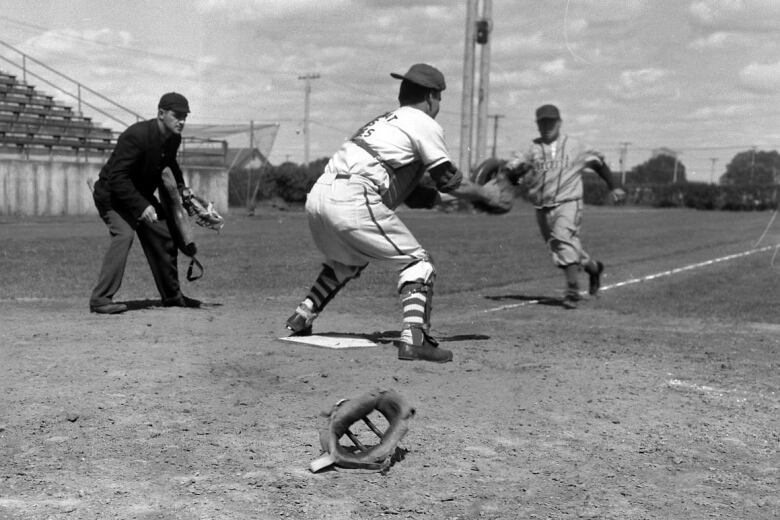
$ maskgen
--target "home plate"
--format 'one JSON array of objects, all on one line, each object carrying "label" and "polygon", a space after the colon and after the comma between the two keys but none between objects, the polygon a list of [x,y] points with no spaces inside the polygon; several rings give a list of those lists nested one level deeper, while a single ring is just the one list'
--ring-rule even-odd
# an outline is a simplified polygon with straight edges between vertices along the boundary
[{"label": "home plate", "polygon": [[377,343],[364,337],[349,335],[341,335],[337,334],[321,335],[314,334],[309,336],[292,336],[279,338],[280,340],[304,344],[318,347],[336,349],[355,348],[376,347],[380,346]]}]

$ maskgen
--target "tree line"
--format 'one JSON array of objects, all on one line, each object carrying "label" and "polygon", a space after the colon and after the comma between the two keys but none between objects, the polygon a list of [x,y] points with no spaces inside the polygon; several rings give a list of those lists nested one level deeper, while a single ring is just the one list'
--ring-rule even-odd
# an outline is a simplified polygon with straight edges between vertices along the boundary
[{"label": "tree line", "polygon": [[[780,179],[780,154],[776,151],[763,151],[752,149],[735,154],[716,184],[687,181],[685,164],[672,153],[660,152],[622,175],[615,173],[616,184],[620,185],[624,177],[628,204],[656,207],[683,207],[710,210],[756,210],[778,208],[778,186]],[[324,169],[329,158],[321,158],[304,165],[287,161],[278,165],[267,164],[256,170],[232,169],[229,173],[229,202],[231,206],[252,208],[266,200],[278,205],[303,204],[309,190]],[[599,205],[606,201],[607,189],[602,180],[594,173],[587,172],[584,176],[585,203]],[[517,189],[517,197],[524,197],[526,192],[521,184]]]}]

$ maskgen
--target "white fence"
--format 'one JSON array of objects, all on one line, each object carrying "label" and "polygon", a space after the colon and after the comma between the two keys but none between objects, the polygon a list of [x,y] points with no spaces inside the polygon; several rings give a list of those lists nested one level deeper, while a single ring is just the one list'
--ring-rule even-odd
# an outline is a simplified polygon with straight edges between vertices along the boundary
[{"label": "white fence", "polygon": [[[53,215],[88,215],[97,213],[92,200],[90,186],[98,177],[102,162],[72,162],[64,160],[0,159],[0,215],[40,216]],[[207,200],[213,201],[216,208],[222,215],[228,212],[228,175],[225,167],[211,167],[183,166],[185,181],[195,193]]]}]

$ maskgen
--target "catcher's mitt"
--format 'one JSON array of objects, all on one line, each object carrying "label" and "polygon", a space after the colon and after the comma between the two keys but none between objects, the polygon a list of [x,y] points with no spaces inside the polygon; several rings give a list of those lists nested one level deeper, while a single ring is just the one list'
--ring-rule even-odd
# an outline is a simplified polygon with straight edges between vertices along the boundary
[{"label": "catcher's mitt", "polygon": [[191,192],[188,187],[184,189],[182,195],[182,203],[187,212],[190,216],[195,218],[195,222],[199,225],[203,227],[215,230],[219,232],[224,225],[224,219],[216,210],[211,202],[208,202]]},{"label": "catcher's mitt", "polygon": [[482,187],[482,199],[474,202],[475,208],[490,213],[497,214],[501,214],[509,212],[513,206],[515,195],[515,187],[509,179],[503,169],[505,161],[491,158],[484,161],[471,172],[471,180]]},{"label": "catcher's mitt", "polygon": [[[323,424],[320,428],[319,435],[323,454],[310,464],[310,471],[315,472],[333,465],[345,468],[386,471],[392,463],[398,449],[398,444],[408,431],[408,420],[415,414],[415,410],[398,394],[391,390],[380,390],[376,389],[353,400],[347,399],[341,400],[329,410],[322,414]],[[379,444],[372,446],[364,446],[349,429],[352,424],[362,419],[380,440]],[[388,427],[383,433],[368,419],[368,415],[375,410],[382,414],[388,422]],[[346,448],[338,442],[345,433],[356,446],[357,450]]]}]

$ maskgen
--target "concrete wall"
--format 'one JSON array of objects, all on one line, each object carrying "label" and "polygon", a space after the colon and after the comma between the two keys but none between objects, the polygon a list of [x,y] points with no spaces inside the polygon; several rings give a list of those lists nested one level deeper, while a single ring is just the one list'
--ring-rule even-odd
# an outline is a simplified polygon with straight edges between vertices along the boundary
[{"label": "concrete wall", "polygon": [[[95,182],[103,162],[79,162],[51,159],[18,159],[0,158],[0,215],[42,216],[47,215],[87,215],[96,213],[88,183]],[[225,167],[203,167],[186,165],[182,167],[185,181],[196,194],[207,200],[212,201],[219,212],[224,215],[228,213],[228,175]]]}]

